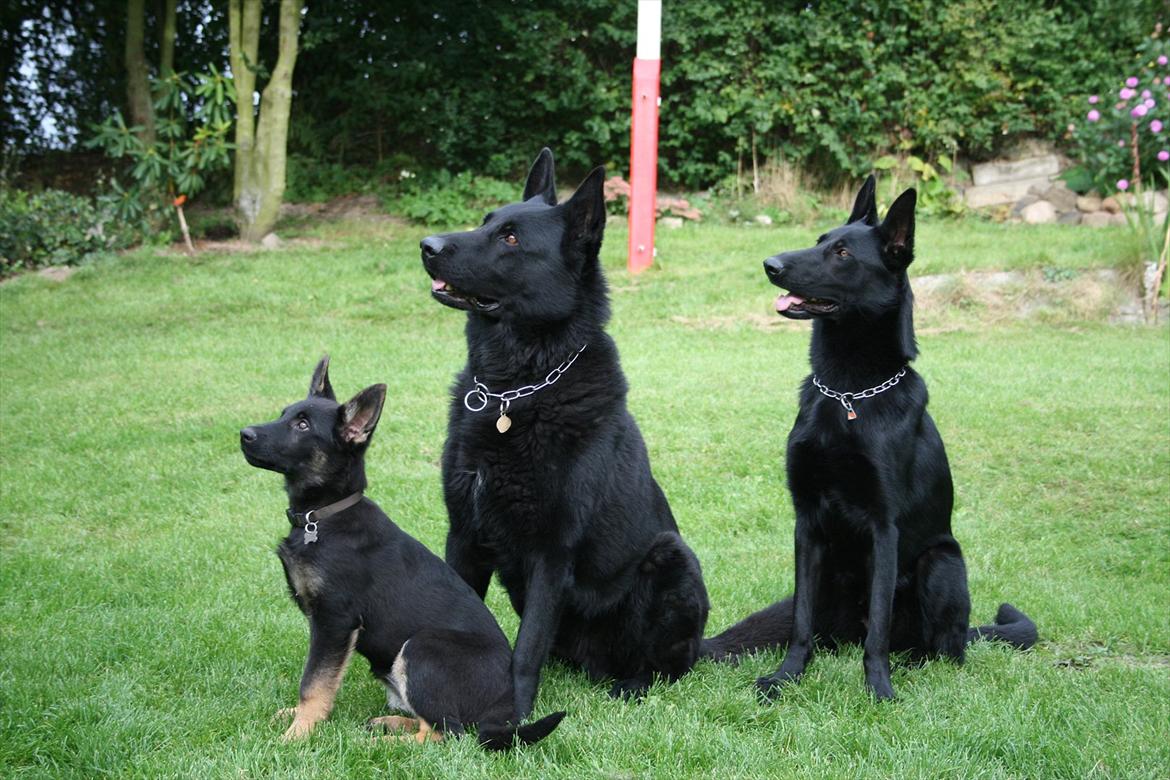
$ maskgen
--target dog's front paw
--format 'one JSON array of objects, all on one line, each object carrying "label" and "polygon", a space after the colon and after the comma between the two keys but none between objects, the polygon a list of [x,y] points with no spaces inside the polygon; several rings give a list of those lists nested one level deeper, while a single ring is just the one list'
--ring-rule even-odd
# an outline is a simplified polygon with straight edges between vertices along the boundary
[{"label": "dog's front paw", "polygon": [[888,677],[879,679],[871,680],[867,679],[867,687],[877,701],[886,701],[895,699],[895,694],[890,681]]},{"label": "dog's front paw", "polygon": [[800,674],[793,675],[779,671],[771,675],[761,677],[756,680],[756,685],[757,691],[762,698],[767,701],[774,701],[780,694],[783,689],[799,680]]},{"label": "dog's front paw", "polygon": [[284,733],[281,738],[282,742],[286,743],[303,739],[311,734],[315,724],[307,720],[295,718],[293,722]]},{"label": "dog's front paw", "polygon": [[287,720],[288,718],[295,717],[297,711],[296,707],[279,708],[273,715],[271,719],[273,722],[281,720]]}]

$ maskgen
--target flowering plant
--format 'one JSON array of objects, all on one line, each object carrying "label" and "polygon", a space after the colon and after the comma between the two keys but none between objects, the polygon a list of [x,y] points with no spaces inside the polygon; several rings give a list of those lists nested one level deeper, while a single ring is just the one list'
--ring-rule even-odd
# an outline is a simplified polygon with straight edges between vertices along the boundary
[{"label": "flowering plant", "polygon": [[1069,126],[1075,146],[1073,153],[1085,168],[1094,188],[1105,194],[1121,191],[1132,191],[1142,183],[1156,187],[1165,185],[1170,167],[1170,40],[1162,38],[1160,25],[1139,50],[1139,57],[1129,73],[1107,93],[1088,95],[1082,121]]},{"label": "flowering plant", "polygon": [[1146,269],[1143,276],[1147,316],[1156,318],[1158,297],[1170,252],[1170,217],[1166,199],[1156,191],[1170,183],[1170,43],[1162,37],[1162,28],[1160,24],[1140,49],[1137,62],[1113,93],[1088,95],[1083,125],[1070,125],[1070,133],[1077,142],[1076,153],[1084,166],[1083,170],[1100,192],[1116,194],[1124,208],[1127,222],[1137,235]]}]

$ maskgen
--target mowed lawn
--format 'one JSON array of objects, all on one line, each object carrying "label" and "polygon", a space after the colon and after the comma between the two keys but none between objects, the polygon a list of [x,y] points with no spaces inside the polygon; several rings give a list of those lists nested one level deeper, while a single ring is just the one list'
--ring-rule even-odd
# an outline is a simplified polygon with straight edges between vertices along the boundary
[{"label": "mowed lawn", "polygon": [[[752,681],[778,665],[782,652],[762,653],[736,667],[703,662],[677,685],[655,687],[642,703],[615,702],[578,672],[548,667],[535,712],[566,709],[570,716],[546,742],[508,755],[487,755],[468,739],[421,746],[373,741],[363,723],[384,710],[383,690],[360,658],[352,665],[331,718],[303,744],[281,745],[274,711],[294,704],[307,642],[307,624],[288,597],[273,545],[287,531],[280,477],[248,467],[238,449],[238,428],[268,419],[305,392],[314,362],[328,350],[339,395],[384,381],[390,392],[368,459],[372,497],[406,530],[439,552],[447,528],[438,469],[451,379],[463,361],[463,315],[430,301],[416,246],[425,230],[388,223],[345,223],[274,252],[181,254],[144,251],[98,263],[59,283],[29,275],[0,285],[0,777],[558,777],[1021,777],[1167,777],[1170,746],[1170,329],[1051,318],[986,325],[936,309],[920,318],[921,371],[930,385],[933,413],[948,447],[958,492],[954,528],[967,556],[975,621],[985,621],[1008,599],[1036,619],[1042,642],[1027,654],[981,642],[961,669],[942,663],[894,671],[898,700],[876,706],[864,692],[860,649],[816,658],[803,682],[770,705],[757,702]],[[689,227],[660,235],[660,266],[634,280],[623,269],[626,233],[613,229],[604,250],[614,304],[612,326],[656,475],[703,566],[712,602],[711,632],[792,591],[792,513],[783,478],[784,439],[795,413],[796,387],[807,370],[808,327],[776,319],[759,262],[771,252],[806,245],[819,230]],[[921,226],[916,273],[972,269],[1112,266],[1124,252],[1125,232],[947,223]],[[511,637],[518,621],[495,584],[488,603]]]}]

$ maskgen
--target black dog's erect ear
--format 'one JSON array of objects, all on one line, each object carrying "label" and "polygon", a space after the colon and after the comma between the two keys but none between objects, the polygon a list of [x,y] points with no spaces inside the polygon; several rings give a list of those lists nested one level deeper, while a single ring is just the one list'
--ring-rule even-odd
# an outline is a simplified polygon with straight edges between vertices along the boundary
[{"label": "black dog's erect ear", "polygon": [[314,371],[311,381],[308,394],[309,397],[322,397],[331,400],[336,400],[328,377],[329,355],[327,354],[321,358]]},{"label": "black dog's erect ear", "polygon": [[568,211],[568,226],[572,240],[599,241],[604,230],[606,219],[604,191],[605,168],[600,166],[592,171],[580,185],[566,204]]},{"label": "black dog's erect ear", "polygon": [[876,187],[876,181],[874,176],[870,175],[863,184],[856,197],[851,214],[845,224],[861,222],[869,226],[878,226],[878,216],[875,197]]},{"label": "black dog's erect ear", "polygon": [[340,427],[339,433],[342,440],[353,445],[365,443],[376,428],[384,402],[387,388],[386,384],[376,384],[361,391],[344,405],[339,423]]},{"label": "black dog's erect ear", "polygon": [[880,227],[880,232],[883,243],[883,256],[899,270],[906,268],[913,261],[913,245],[915,220],[916,190],[907,188],[891,205]]},{"label": "black dog's erect ear", "polygon": [[556,205],[557,198],[555,182],[555,168],[553,155],[550,149],[545,147],[541,151],[531,167],[525,185],[522,200],[527,201],[535,197],[539,197],[548,205],[552,206]]}]

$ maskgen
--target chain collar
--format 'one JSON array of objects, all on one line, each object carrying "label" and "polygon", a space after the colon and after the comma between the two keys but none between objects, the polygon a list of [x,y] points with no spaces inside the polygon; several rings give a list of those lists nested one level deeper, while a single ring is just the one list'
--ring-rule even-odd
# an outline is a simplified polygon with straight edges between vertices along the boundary
[{"label": "chain collar", "polygon": [[583,344],[575,353],[547,374],[543,382],[536,385],[527,385],[498,393],[492,392],[473,375],[474,388],[465,394],[463,401],[464,407],[473,413],[483,411],[492,399],[500,400],[497,428],[501,434],[505,432],[511,427],[511,421],[507,414],[512,401],[529,396],[557,382],[562,375],[567,371],[586,348],[588,344]]},{"label": "chain collar", "polygon": [[830,389],[819,381],[814,373],[813,378],[813,383],[821,394],[832,399],[839,401],[847,412],[847,419],[851,421],[858,417],[851,402],[858,399],[870,398],[891,388],[898,384],[901,379],[906,373],[908,367],[904,366],[897,374],[879,385],[854,393],[844,393]]}]

